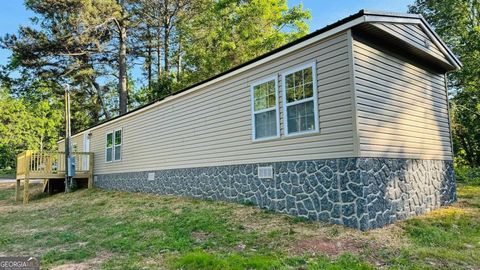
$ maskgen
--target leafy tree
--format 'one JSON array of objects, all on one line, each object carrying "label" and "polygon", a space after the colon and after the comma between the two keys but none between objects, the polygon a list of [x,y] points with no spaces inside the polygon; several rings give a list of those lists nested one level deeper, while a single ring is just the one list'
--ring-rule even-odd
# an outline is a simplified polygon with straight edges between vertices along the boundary
[{"label": "leafy tree", "polygon": [[461,159],[470,166],[480,166],[480,0],[445,0],[441,1],[429,0],[416,0],[414,4],[409,7],[409,12],[422,14],[430,24],[434,26],[435,30],[460,58],[464,66],[460,71],[449,74],[449,80],[453,142],[456,157]]},{"label": "leafy tree", "polygon": [[[104,90],[98,82],[100,78],[111,74],[111,63],[114,59],[114,52],[108,47],[113,37],[109,27],[120,14],[119,8],[113,0],[98,1],[90,0],[27,0],[24,5],[37,15],[31,19],[34,26],[28,27],[20,27],[17,35],[7,35],[0,40],[2,47],[10,49],[13,55],[7,70],[18,71],[21,76],[17,81],[13,80],[14,91],[19,95],[32,96],[39,93],[38,87],[42,88],[46,86],[51,90],[49,94],[61,99],[63,95],[63,84],[69,82],[83,91],[82,99],[88,94],[89,104],[97,111],[103,111],[104,118],[109,118],[109,111],[106,107],[102,98]],[[76,103],[85,103],[85,99],[76,101]],[[93,118],[94,122],[99,120]]]},{"label": "leafy tree", "polygon": [[9,98],[5,93],[4,89],[0,95],[0,111],[3,111],[0,115],[0,168],[13,167],[16,154],[17,154],[18,148],[28,148],[36,143],[34,139],[30,134],[29,120],[28,112],[25,106],[21,101]]},{"label": "leafy tree", "polygon": [[14,167],[17,154],[26,149],[55,149],[58,138],[58,132],[60,128],[62,116],[62,111],[56,103],[46,100],[33,104],[28,102],[24,99],[12,98],[4,88],[0,90],[0,124],[0,169]]},{"label": "leafy tree", "polygon": [[190,20],[183,20],[179,28],[184,37],[185,63],[186,76],[189,83],[196,82],[240,64],[300,37],[308,33],[308,27],[305,20],[310,18],[310,12],[303,10],[301,5],[289,9],[285,0],[254,0],[248,1],[223,0],[219,1],[207,1],[197,7],[201,10],[196,17],[186,13]]}]

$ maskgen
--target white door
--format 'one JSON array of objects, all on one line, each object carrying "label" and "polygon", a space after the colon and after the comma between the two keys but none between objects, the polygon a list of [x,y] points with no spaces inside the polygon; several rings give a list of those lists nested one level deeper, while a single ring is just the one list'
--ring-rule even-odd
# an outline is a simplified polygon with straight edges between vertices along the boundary
[{"label": "white door", "polygon": [[[83,152],[89,152],[90,150],[90,137],[88,134],[84,133],[83,142]],[[89,169],[89,155],[83,155],[82,158],[82,168],[80,168],[84,171],[88,171]]]}]

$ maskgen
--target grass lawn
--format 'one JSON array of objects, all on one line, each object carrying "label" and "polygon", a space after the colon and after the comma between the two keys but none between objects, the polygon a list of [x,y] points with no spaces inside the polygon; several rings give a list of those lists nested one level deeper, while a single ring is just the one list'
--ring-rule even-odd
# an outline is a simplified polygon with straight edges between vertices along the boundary
[{"label": "grass lawn", "polygon": [[69,194],[59,194],[48,197],[40,194],[33,196],[30,204],[26,206],[14,204],[14,185],[2,185],[0,189],[0,256],[15,255],[33,255],[42,257],[42,268],[53,269],[258,269],[480,269],[480,187],[462,185],[458,187],[459,201],[453,205],[385,228],[363,232],[319,222],[311,222],[247,206],[228,203],[197,200],[165,196],[92,190],[82,190]]}]

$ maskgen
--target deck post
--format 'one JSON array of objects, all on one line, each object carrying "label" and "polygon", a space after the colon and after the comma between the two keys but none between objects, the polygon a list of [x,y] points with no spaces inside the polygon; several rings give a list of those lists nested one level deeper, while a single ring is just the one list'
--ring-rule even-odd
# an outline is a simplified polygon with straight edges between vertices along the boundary
[{"label": "deck post", "polygon": [[16,194],[15,201],[18,202],[20,201],[20,196],[21,192],[20,191],[21,185],[21,181],[20,179],[16,179]]},{"label": "deck post", "polygon": [[53,194],[53,189],[52,180],[49,179],[48,181],[47,188],[48,190],[47,191],[49,195]]},{"label": "deck post", "polygon": [[24,205],[28,204],[29,200],[29,179],[27,176],[24,181],[24,188],[23,203]]}]

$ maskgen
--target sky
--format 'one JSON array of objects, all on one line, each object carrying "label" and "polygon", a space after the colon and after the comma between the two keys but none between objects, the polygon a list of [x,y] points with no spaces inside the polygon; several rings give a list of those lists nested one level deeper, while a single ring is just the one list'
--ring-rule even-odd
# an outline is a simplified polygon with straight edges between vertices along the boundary
[{"label": "sky", "polygon": [[[408,4],[412,4],[414,0],[287,0],[288,5],[291,6],[299,4],[303,4],[304,8],[310,10],[312,18],[309,22],[311,32],[325,26],[357,12],[362,9],[396,12],[406,12]],[[20,25],[30,25],[29,18],[33,16],[32,12],[26,10],[22,0],[8,0],[2,2],[2,7],[0,10],[0,37],[8,33],[15,33]],[[0,65],[7,65],[10,54],[8,50],[0,49]]]},{"label": "sky", "polygon": [[299,4],[303,4],[304,8],[310,10],[312,17],[309,23],[311,32],[333,23],[357,12],[362,9],[393,12],[406,13],[408,9],[408,5],[413,4],[414,0],[287,0],[288,6],[291,6]]}]

